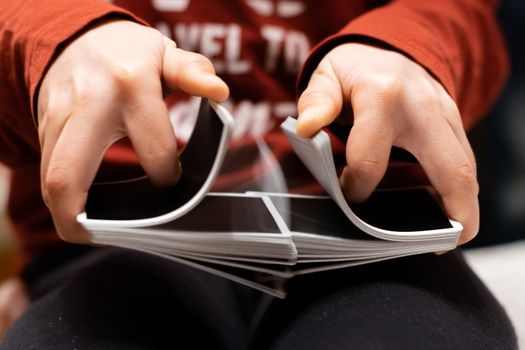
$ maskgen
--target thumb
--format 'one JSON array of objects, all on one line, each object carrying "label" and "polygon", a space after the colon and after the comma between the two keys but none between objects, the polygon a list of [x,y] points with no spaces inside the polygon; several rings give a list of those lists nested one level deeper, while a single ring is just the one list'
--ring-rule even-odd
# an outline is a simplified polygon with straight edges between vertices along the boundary
[{"label": "thumb", "polygon": [[216,75],[213,65],[209,59],[202,55],[177,48],[174,42],[166,38],[165,50],[163,59],[162,72],[162,76],[167,85],[171,88],[178,88],[190,94],[209,98],[216,101],[221,102],[227,99],[229,94],[229,89],[225,82]]},{"label": "thumb", "polygon": [[326,64],[322,62],[314,72],[309,82],[308,86],[301,95],[298,102],[298,115],[297,134],[303,137],[307,137],[311,136],[317,132],[323,127],[328,125],[336,119],[341,112],[343,101],[343,95],[340,83],[330,64],[326,60]]}]

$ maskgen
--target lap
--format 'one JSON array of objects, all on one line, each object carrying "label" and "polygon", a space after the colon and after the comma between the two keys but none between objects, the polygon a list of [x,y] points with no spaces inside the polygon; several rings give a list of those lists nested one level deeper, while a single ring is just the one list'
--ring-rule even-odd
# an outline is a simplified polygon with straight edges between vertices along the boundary
[{"label": "lap", "polygon": [[[48,271],[44,269],[27,275],[34,303],[8,333],[2,347],[6,349],[36,348],[123,349],[203,348],[226,349],[301,349],[402,347],[407,348],[477,348],[481,347],[514,348],[516,340],[511,324],[498,303],[465,263],[459,253],[453,252],[440,256],[422,255],[294,278],[288,285],[289,296],[284,300],[272,299],[213,275],[148,255],[124,250],[110,248],[87,251],[79,257],[60,264]],[[262,311],[263,317],[254,317]]]},{"label": "lap", "polygon": [[60,267],[40,276],[30,276],[29,289],[35,301],[10,330],[6,336],[3,347],[7,349],[29,349],[31,345],[36,344],[35,348],[42,349],[78,348],[83,349],[145,349],[206,348],[213,344],[214,349],[239,349],[245,346],[246,341],[243,337],[245,327],[236,291],[228,281],[190,268],[148,255],[124,250],[110,248],[90,251]]},{"label": "lap", "polygon": [[292,281],[289,286],[289,297],[284,300],[274,300],[267,310],[262,326],[253,341],[254,349],[272,348],[277,349],[367,349],[386,348],[441,349],[446,348],[477,349],[481,348],[510,349],[517,347],[513,328],[505,312],[489,291],[468,266],[459,252],[455,251],[441,256],[430,254],[409,257],[314,275],[307,275]]}]

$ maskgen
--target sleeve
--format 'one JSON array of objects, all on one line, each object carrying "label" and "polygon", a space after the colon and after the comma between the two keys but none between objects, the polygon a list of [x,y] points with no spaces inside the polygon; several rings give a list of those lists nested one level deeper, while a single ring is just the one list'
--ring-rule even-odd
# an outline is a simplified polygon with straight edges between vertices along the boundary
[{"label": "sleeve", "polygon": [[[55,54],[72,38],[94,22],[111,16],[131,19],[143,23],[129,12],[103,1],[69,0],[1,0],[0,5],[0,67],[3,74],[0,77],[0,103],[5,104],[10,103],[13,109],[17,106],[8,100],[7,90],[15,91],[17,101],[30,107],[33,116],[36,97],[39,85]],[[5,113],[5,115],[15,115],[19,113]]]},{"label": "sleeve", "polygon": [[394,49],[403,53],[424,67],[441,83],[456,102],[462,115],[464,127],[468,128],[487,112],[498,96],[509,72],[507,52],[496,18],[497,0],[450,0],[432,1],[410,0],[394,0],[383,6],[374,9],[352,20],[336,34],[326,39],[316,46],[307,60],[298,81],[298,91],[306,89],[310,75],[325,54],[339,44],[355,41],[374,42]]},{"label": "sleeve", "polygon": [[20,253],[18,268],[31,256],[59,243],[49,212],[43,202],[40,192],[39,168],[40,156],[38,137],[33,117],[38,88],[45,73],[57,53],[75,37],[97,21],[113,18],[123,18],[146,24],[125,10],[100,0],[0,0],[0,161],[12,168],[12,179],[8,210]]}]

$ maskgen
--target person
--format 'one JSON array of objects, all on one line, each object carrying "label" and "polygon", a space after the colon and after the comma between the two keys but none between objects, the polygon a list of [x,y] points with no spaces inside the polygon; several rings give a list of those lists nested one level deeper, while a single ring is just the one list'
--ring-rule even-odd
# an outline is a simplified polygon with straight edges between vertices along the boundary
[{"label": "person", "polygon": [[[475,237],[479,223],[475,158],[465,133],[490,108],[508,75],[507,56],[495,17],[496,1],[334,1],[329,4],[311,1],[235,0],[223,2],[189,0],[117,1],[111,4],[100,1],[56,0],[51,2],[4,0],[0,5],[1,76],[0,105],[0,160],[12,169],[9,214],[18,237],[21,275],[1,285],[0,316],[4,329],[13,322],[1,348],[159,348],[211,346],[228,349],[264,346],[276,348],[374,347],[387,344],[396,347],[517,347],[513,330],[503,310],[456,252],[435,256],[422,256],[302,278],[289,284],[290,296],[286,301],[268,300],[213,276],[131,252],[66,245],[56,239],[74,243],[89,243],[89,235],[74,219],[83,208],[89,188],[104,158],[101,173],[126,169],[134,160],[125,147],[107,148],[124,137],[129,138],[139,163],[155,184],[164,185],[176,182],[185,165],[178,162],[178,138],[185,136],[192,102],[188,94],[228,103],[235,116],[237,147],[242,147],[244,136],[263,136],[282,163],[292,154],[276,127],[284,116],[298,111],[298,134],[309,137],[332,122],[344,111],[351,110],[353,125],[346,143],[346,164],[340,180],[348,200],[363,201],[377,187],[387,170],[392,145],[412,152],[440,197],[449,216],[464,225],[459,245]],[[295,79],[300,97],[295,104]]]}]

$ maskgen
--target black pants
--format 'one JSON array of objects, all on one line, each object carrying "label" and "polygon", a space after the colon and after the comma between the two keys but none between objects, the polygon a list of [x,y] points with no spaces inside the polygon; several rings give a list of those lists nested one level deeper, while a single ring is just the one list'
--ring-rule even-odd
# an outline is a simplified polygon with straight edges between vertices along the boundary
[{"label": "black pants", "polygon": [[212,275],[152,256],[113,248],[99,249],[69,247],[66,252],[57,252],[34,262],[25,273],[33,303],[7,334],[0,349],[294,349],[512,349],[517,347],[513,327],[502,308],[466,264],[458,252],[451,252],[442,256],[422,255],[295,278],[288,285],[289,296],[284,300],[278,300]]}]

